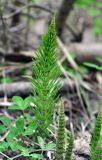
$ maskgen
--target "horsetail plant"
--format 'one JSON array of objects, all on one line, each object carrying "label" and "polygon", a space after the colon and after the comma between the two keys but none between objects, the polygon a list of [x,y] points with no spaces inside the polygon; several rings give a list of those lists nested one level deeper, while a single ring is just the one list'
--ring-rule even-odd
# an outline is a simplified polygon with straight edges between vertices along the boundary
[{"label": "horsetail plant", "polygon": [[97,160],[95,159],[100,160],[102,160],[102,132],[101,134],[102,130],[102,99],[100,99],[99,110],[99,111],[96,121],[95,127],[93,131],[92,139],[91,139],[90,154],[90,160]]},{"label": "horsetail plant", "polygon": [[61,101],[60,111],[59,111],[58,126],[57,136],[56,149],[55,160],[63,160],[63,158],[65,150],[65,129],[64,114],[64,106],[62,102]]},{"label": "horsetail plant", "polygon": [[68,144],[66,151],[65,160],[72,160],[72,153],[74,142],[74,133],[72,128],[71,131]]},{"label": "horsetail plant", "polygon": [[[65,133],[64,116],[64,107],[65,106],[61,105],[59,115],[58,132],[57,138],[56,151],[55,160],[63,160],[64,158],[64,152],[65,154],[65,160],[72,160],[72,153],[74,142],[74,134],[72,130],[71,132],[68,145],[67,149],[65,151]],[[95,128],[94,127],[93,134],[91,139],[90,152],[90,160],[102,160],[102,132],[101,134],[102,130],[102,100],[100,100],[99,111],[96,121]]]},{"label": "horsetail plant", "polygon": [[[102,160],[102,99],[100,99],[99,108],[98,116],[97,117],[95,127],[93,131],[92,138],[91,138],[90,153],[90,160],[97,160],[95,159],[100,160]],[[92,68],[97,70],[97,71],[102,73],[102,65],[97,65],[93,63],[84,63],[85,66]],[[102,88],[101,83],[102,85],[102,80],[101,78],[99,82],[100,84],[100,92],[101,90],[100,94],[102,95]],[[96,59],[98,62],[102,64],[102,58],[97,57]]]},{"label": "horsetail plant", "polygon": [[35,91],[34,94],[34,104],[35,108],[34,111],[37,123],[40,128],[41,129],[46,132],[46,130],[52,122],[53,118],[54,108],[56,102],[58,98],[59,97],[56,97],[58,91],[60,87],[58,80],[58,76],[60,75],[60,71],[58,65],[57,65],[56,46],[56,39],[55,22],[55,18],[53,18],[47,33],[43,36],[40,46],[36,53],[36,62],[34,62],[33,68],[35,76],[35,80],[33,77],[32,81],[33,87]]},{"label": "horsetail plant", "polygon": [[[63,160],[64,158],[65,157],[65,160],[71,160],[72,157],[72,153],[74,141],[74,133],[72,129],[71,131],[68,143],[67,149],[65,151],[65,129],[64,114],[64,106],[62,102],[61,104],[60,110],[59,112],[59,116],[58,121],[59,119],[58,125],[57,138],[56,151],[55,160]],[[65,152],[65,156],[64,155]]]}]

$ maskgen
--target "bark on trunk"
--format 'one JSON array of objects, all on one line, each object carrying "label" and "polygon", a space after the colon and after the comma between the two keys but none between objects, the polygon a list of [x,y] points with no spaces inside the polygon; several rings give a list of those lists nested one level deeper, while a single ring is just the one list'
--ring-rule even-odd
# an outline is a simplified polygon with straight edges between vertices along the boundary
[{"label": "bark on trunk", "polygon": [[61,6],[57,15],[56,22],[56,28],[58,36],[61,38],[62,32],[63,34],[63,29],[65,25],[65,23],[69,14],[73,7],[73,5],[75,1],[76,0],[63,0]]}]

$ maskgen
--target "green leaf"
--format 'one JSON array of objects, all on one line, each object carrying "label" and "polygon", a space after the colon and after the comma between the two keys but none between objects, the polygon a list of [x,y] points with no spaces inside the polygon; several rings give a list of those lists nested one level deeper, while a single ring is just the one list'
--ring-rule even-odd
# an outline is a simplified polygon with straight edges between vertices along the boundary
[{"label": "green leaf", "polygon": [[38,142],[42,150],[43,150],[45,146],[45,142],[42,137],[38,136],[38,138],[37,136]]},{"label": "green leaf", "polygon": [[12,98],[13,102],[14,102],[17,104],[9,107],[8,108],[8,109],[15,110],[24,110],[28,108],[31,101],[32,101],[32,97],[30,96],[24,99],[24,101],[21,97],[17,96],[15,96]]},{"label": "green leaf", "polygon": [[29,135],[32,135],[37,128],[37,123],[33,121],[31,122],[30,123],[28,127],[27,127],[23,135],[27,135],[25,136]]},{"label": "green leaf", "polygon": [[32,116],[30,114],[26,113],[24,113],[24,116],[29,123],[32,122]]},{"label": "green leaf", "polygon": [[22,134],[24,131],[24,118],[18,118],[16,122],[16,127],[19,134]]},{"label": "green leaf", "polygon": [[91,10],[88,10],[89,15],[95,17],[100,15],[100,10],[99,9],[91,8],[89,9]]},{"label": "green leaf", "polygon": [[1,120],[3,124],[7,126],[11,124],[11,120],[6,116],[4,116],[0,118],[0,120]]},{"label": "green leaf", "polygon": [[76,0],[76,3],[77,7],[83,8],[87,8],[91,6],[93,4],[94,0],[82,0],[84,1],[80,0]]},{"label": "green leaf", "polygon": [[94,30],[97,35],[98,35],[102,34],[102,22],[101,18],[97,18],[96,20],[95,18],[94,25]]},{"label": "green leaf", "polygon": [[7,150],[9,146],[10,145],[6,142],[0,142],[0,151],[3,152]]},{"label": "green leaf", "polygon": [[12,150],[13,151],[18,151],[18,143],[12,140],[10,141],[8,141],[8,143],[10,147]]},{"label": "green leaf", "polygon": [[49,151],[55,148],[56,146],[56,144],[52,143],[47,144],[44,148],[44,151]]},{"label": "green leaf", "polygon": [[11,106],[9,106],[8,109],[13,110],[21,110],[21,108],[19,106],[15,105]]},{"label": "green leaf", "polygon": [[23,109],[27,109],[25,108],[29,107],[29,105],[32,101],[32,97],[30,96],[26,98],[25,98],[24,102],[24,106]]},{"label": "green leaf", "polygon": [[84,73],[89,73],[89,72],[88,68],[82,65],[80,66],[79,66],[81,71]]},{"label": "green leaf", "polygon": [[101,72],[102,68],[102,67],[92,63],[85,62],[84,65],[88,67],[93,68],[97,70],[100,70]]},{"label": "green leaf", "polygon": [[0,134],[2,134],[6,131],[6,127],[4,125],[0,125]]},{"label": "green leaf", "polygon": [[17,128],[12,126],[10,129],[10,131],[6,138],[7,141],[12,141],[14,137],[18,136],[18,132]]},{"label": "green leaf", "polygon": [[68,73],[72,78],[75,77],[76,72],[75,71],[75,70],[69,68],[68,71]]},{"label": "green leaf", "polygon": [[23,99],[19,96],[13,96],[12,100],[14,100],[12,101],[16,103],[16,105],[18,105],[19,107],[23,106]]},{"label": "green leaf", "polygon": [[22,155],[26,157],[27,157],[31,156],[29,154],[29,149],[26,148],[20,145],[18,145],[18,150],[20,150]]},{"label": "green leaf", "polygon": [[35,154],[37,153],[29,155],[33,158],[31,159],[34,160],[43,158],[43,155],[41,154]]}]

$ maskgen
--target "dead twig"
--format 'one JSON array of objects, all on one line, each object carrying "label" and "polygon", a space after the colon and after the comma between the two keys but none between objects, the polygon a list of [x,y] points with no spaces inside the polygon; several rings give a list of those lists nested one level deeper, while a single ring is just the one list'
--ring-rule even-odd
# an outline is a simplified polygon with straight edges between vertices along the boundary
[{"label": "dead twig", "polygon": [[73,59],[65,46],[59,38],[57,38],[57,41],[58,45],[63,52],[67,59],[70,64],[73,68],[74,69],[77,71],[79,71],[79,68],[75,61]]},{"label": "dead twig", "polygon": [[25,10],[27,8],[35,8],[45,11],[49,13],[52,13],[53,15],[54,11],[52,11],[52,10],[48,8],[43,6],[30,3],[20,8],[16,9],[16,11],[8,15],[4,15],[3,18],[4,20],[5,18],[5,20],[10,18],[16,15],[17,14],[22,13],[24,9]]}]

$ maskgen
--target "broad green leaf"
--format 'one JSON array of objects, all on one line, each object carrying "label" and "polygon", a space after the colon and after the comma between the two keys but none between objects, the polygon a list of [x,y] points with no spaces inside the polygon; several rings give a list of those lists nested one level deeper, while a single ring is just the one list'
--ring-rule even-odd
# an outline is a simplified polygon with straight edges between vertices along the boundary
[{"label": "broad green leaf", "polygon": [[24,113],[24,116],[28,122],[31,122],[32,120],[32,116],[30,114],[26,113]]},{"label": "broad green leaf", "polygon": [[13,106],[9,106],[8,109],[13,110],[21,110],[20,106],[14,105]]},{"label": "broad green leaf", "polygon": [[7,126],[11,124],[11,120],[6,116],[4,116],[0,118],[0,120],[1,120],[3,124]]},{"label": "broad green leaf", "polygon": [[42,150],[44,149],[45,145],[45,143],[42,137],[38,136],[38,138],[37,136],[38,142]]},{"label": "broad green leaf", "polygon": [[4,125],[0,125],[0,134],[2,134],[6,131],[6,127]]},{"label": "broad green leaf", "polygon": [[24,118],[21,118],[21,117],[17,119],[16,123],[16,127],[18,131],[19,134],[22,134],[24,131]]},{"label": "broad green leaf", "polygon": [[8,143],[10,147],[12,150],[13,151],[18,151],[18,143],[16,141],[12,140],[13,141],[8,141]]},{"label": "broad green leaf", "polygon": [[36,129],[37,127],[37,123],[33,121],[29,124],[29,125],[25,130],[24,134],[22,135],[32,135]]},{"label": "broad green leaf", "polygon": [[27,109],[25,108],[29,107],[29,105],[32,101],[32,97],[30,96],[26,98],[25,97],[24,103],[24,107],[22,108]]},{"label": "broad green leaf", "polygon": [[9,146],[10,145],[6,142],[0,142],[0,151],[2,152],[7,150]]},{"label": "broad green leaf", "polygon": [[54,149],[56,146],[56,144],[52,143],[47,144],[44,148],[44,151],[48,151]]},{"label": "broad green leaf", "polygon": [[29,155],[32,157],[32,160],[36,160],[37,158],[37,160],[43,158],[43,155],[41,154],[35,154],[37,153]]},{"label": "broad green leaf", "polygon": [[29,151],[28,153],[27,149],[22,149],[24,150],[20,153],[24,156],[27,157],[29,157]]},{"label": "broad green leaf", "polygon": [[14,100],[12,101],[16,103],[16,105],[21,106],[23,105],[23,99],[19,96],[13,96],[12,100]]},{"label": "broad green leaf", "polygon": [[26,157],[31,156],[29,154],[29,150],[26,148],[20,145],[18,145],[18,150],[20,150],[22,155]]},{"label": "broad green leaf", "polygon": [[9,109],[16,110],[24,110],[28,108],[31,101],[32,101],[32,97],[30,96],[24,99],[24,101],[21,97],[17,96],[14,96],[12,99],[14,103],[15,101],[16,105],[8,107]]},{"label": "broad green leaf", "polygon": [[18,132],[17,128],[12,126],[10,129],[10,131],[8,135],[7,136],[6,140],[8,141],[12,141],[14,137],[18,136]]}]

